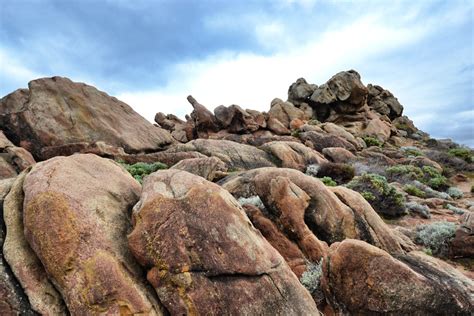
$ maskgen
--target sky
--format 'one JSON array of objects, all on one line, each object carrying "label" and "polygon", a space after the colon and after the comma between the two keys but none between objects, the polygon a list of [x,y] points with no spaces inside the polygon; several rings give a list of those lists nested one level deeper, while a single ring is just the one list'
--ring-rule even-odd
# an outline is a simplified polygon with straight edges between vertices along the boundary
[{"label": "sky", "polygon": [[220,105],[237,104],[245,108],[267,111],[274,97],[286,100],[289,85],[302,76],[310,83],[323,84],[333,75],[344,70],[355,69],[360,73],[364,84],[378,84],[391,91],[405,107],[405,113],[423,130],[436,138],[450,138],[474,148],[474,0],[417,1],[359,0],[355,1],[291,0],[71,0],[0,0],[0,97],[25,86],[31,80],[42,77],[61,76],[93,85],[131,105],[137,111],[151,122],[156,112],[172,113],[183,117],[192,110],[185,97],[190,94],[211,110]]}]

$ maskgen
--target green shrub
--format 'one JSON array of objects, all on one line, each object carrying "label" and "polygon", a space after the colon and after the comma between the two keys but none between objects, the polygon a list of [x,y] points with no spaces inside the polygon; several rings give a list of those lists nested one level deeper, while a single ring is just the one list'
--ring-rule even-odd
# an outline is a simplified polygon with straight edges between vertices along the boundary
[{"label": "green shrub", "polygon": [[326,176],[318,179],[320,180],[327,186],[337,186],[337,183],[330,177]]},{"label": "green shrub", "polygon": [[352,181],[347,184],[347,187],[356,191],[360,192],[377,212],[388,217],[396,217],[406,213],[405,202],[404,196],[396,190],[396,188],[388,184],[387,179],[383,176],[376,174],[366,173],[356,177]]},{"label": "green shrub", "polygon": [[420,181],[428,185],[432,188],[436,190],[443,190],[448,189],[447,178],[442,175],[438,170],[430,166],[424,166],[421,168],[411,165],[397,165],[389,167],[385,170],[388,176],[392,181],[405,182],[416,180]]},{"label": "green shrub", "polygon": [[421,225],[417,226],[416,231],[415,242],[422,245],[431,250],[432,253],[436,255],[442,255],[446,253],[449,243],[455,235],[456,227],[454,223],[447,222],[437,222],[425,225]]},{"label": "green shrub", "polygon": [[407,193],[413,196],[418,196],[416,197],[424,198],[426,197],[426,193],[414,185],[410,184],[403,186],[403,190]]},{"label": "green shrub", "polygon": [[367,147],[375,146],[382,147],[383,143],[383,142],[378,139],[374,137],[368,136],[364,136],[366,137],[363,137],[364,142],[366,143]]},{"label": "green shrub", "polygon": [[431,216],[430,209],[425,205],[420,204],[415,202],[409,202],[405,204],[405,205],[407,209],[410,213],[416,213],[420,215],[422,217],[427,219],[431,218]]},{"label": "green shrub", "polygon": [[329,163],[324,163],[320,165],[316,175],[321,178],[325,177],[329,177],[333,180],[338,184],[346,183],[354,177],[355,173],[355,169],[351,165],[343,163],[337,163],[327,162]]},{"label": "green shrub", "polygon": [[300,283],[311,293],[315,292],[318,288],[320,284],[320,278],[322,274],[322,264],[323,260],[322,260],[318,263],[307,262],[306,266],[307,268],[300,278]]},{"label": "green shrub", "polygon": [[134,164],[127,164],[122,162],[118,162],[139,182],[142,183],[145,176],[146,176],[158,170],[165,169],[169,167],[165,164],[160,162],[150,163],[139,162]]},{"label": "green shrub", "polygon": [[397,181],[401,178],[405,178],[411,180],[418,180],[422,179],[424,175],[422,169],[418,167],[411,165],[396,165],[390,167],[386,169],[387,174],[392,178],[395,178]]},{"label": "green shrub", "polygon": [[449,150],[448,153],[449,155],[457,157],[462,159],[469,163],[470,163],[474,162],[474,157],[473,152],[471,149],[463,147],[457,147],[459,148],[454,148]]},{"label": "green shrub", "polygon": [[416,147],[410,146],[405,146],[407,147],[402,147],[400,148],[403,153],[407,156],[410,157],[410,156],[414,157],[421,156],[425,155],[421,152],[421,150]]}]

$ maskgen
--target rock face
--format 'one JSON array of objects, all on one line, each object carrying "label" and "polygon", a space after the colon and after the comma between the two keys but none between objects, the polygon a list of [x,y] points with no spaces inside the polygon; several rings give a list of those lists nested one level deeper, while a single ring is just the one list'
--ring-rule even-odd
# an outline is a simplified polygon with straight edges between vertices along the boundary
[{"label": "rock face", "polygon": [[26,177],[23,187],[25,193],[24,206],[24,229],[26,238],[43,265],[48,275],[64,299],[69,311],[73,314],[94,314],[98,313],[119,314],[132,314],[140,313],[152,315],[161,313],[159,306],[151,292],[141,279],[142,272],[127,248],[126,235],[130,227],[129,217],[132,205],[139,199],[140,186],[129,174],[118,165],[108,160],[92,155],[74,155],[69,157],[57,157],[36,165]]},{"label": "rock face", "polygon": [[20,172],[35,163],[35,161],[31,154],[23,148],[16,146],[8,140],[2,131],[0,129],[0,179],[5,179],[15,177]]},{"label": "rock face", "polygon": [[198,175],[204,178],[209,181],[212,181],[217,178],[221,178],[226,174],[227,168],[225,164],[219,159],[215,157],[205,157],[207,158],[202,158],[186,159],[182,160],[170,168],[173,169],[183,170],[193,174]]},{"label": "rock face", "polygon": [[265,152],[252,146],[237,143],[225,140],[197,139],[184,144],[179,144],[166,151],[170,153],[193,151],[201,153],[207,156],[215,156],[225,163],[229,169],[249,169],[270,166],[274,166],[271,156]]},{"label": "rock face", "polygon": [[346,240],[341,243],[332,245],[323,263],[323,269],[322,286],[327,298],[332,301],[332,305],[342,314],[376,314],[380,313],[412,315],[468,315],[474,306],[472,297],[474,286],[473,282],[452,268],[438,260],[416,253],[405,256],[402,261],[397,260],[384,251],[362,241],[354,240]]},{"label": "rock face", "polygon": [[369,107],[373,109],[379,113],[388,116],[391,120],[401,116],[403,112],[403,107],[390,91],[386,90],[379,86],[370,84],[367,87],[369,93],[368,98],[368,103]]},{"label": "rock face", "polygon": [[450,243],[450,255],[453,257],[459,257],[474,258],[474,216],[473,212],[466,212],[462,217],[460,225],[456,231],[455,235],[453,239]]},{"label": "rock face", "polygon": [[314,150],[300,143],[295,142],[277,141],[266,143],[259,148],[269,153],[273,156],[277,158],[279,161],[278,165],[284,168],[290,168],[297,169],[301,171],[305,170],[307,165],[314,164],[321,164],[327,162],[327,160],[321,154]]},{"label": "rock face", "polygon": [[180,170],[158,171],[146,178],[143,188],[142,198],[136,206],[134,212],[134,228],[129,237],[130,248],[140,263],[148,269],[147,278],[155,289],[161,301],[171,314],[259,314],[263,315],[314,314],[319,313],[309,294],[300,284],[283,259],[253,227],[244,212],[230,194],[216,185],[201,178]]},{"label": "rock face", "polygon": [[102,141],[111,146],[122,148],[127,152],[156,151],[173,141],[171,135],[166,131],[152,125],[126,104],[86,84],[72,82],[68,78],[55,77],[35,80],[29,83],[29,89],[18,90],[0,100],[0,125],[12,142],[28,150],[37,158],[43,158],[43,151],[54,146],[56,155],[61,154],[61,148],[77,143],[86,143],[93,144],[98,141]]}]

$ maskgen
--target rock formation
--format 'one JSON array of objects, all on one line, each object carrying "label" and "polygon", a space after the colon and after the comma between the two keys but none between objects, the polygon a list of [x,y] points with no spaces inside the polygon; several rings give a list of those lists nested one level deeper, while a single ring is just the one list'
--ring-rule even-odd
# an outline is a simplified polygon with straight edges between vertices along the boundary
[{"label": "rock formation", "polygon": [[474,253],[474,151],[451,141],[432,139],[403,114],[403,106],[391,92],[375,84],[365,85],[356,70],[339,72],[320,86],[300,78],[288,87],[288,100],[273,99],[264,113],[232,104],[209,109],[189,95],[192,111],[184,119],[158,111],[154,126],[122,102],[90,86],[59,77],[31,80],[29,88],[16,91],[0,99],[0,315],[9,315],[319,315],[361,315],[372,314],[407,315],[470,315],[474,309],[473,259]]}]

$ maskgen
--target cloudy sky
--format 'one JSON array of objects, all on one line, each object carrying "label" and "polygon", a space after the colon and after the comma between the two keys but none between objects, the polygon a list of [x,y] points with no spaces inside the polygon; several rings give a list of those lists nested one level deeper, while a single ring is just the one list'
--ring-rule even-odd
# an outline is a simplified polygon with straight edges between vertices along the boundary
[{"label": "cloudy sky", "polygon": [[376,83],[391,91],[405,107],[405,112],[420,128],[439,138],[449,137],[474,147],[474,1],[427,1],[388,1],[255,0],[0,0],[0,96],[27,85],[28,81],[36,78],[57,75],[88,83],[127,102],[137,111],[151,121],[157,111],[183,116],[192,110],[185,97],[190,94],[211,109],[219,105],[239,104],[245,108],[268,110],[271,100],[276,97],[286,99],[287,87],[300,76],[312,83],[322,84],[339,71],[353,69],[359,71],[365,84]]}]

